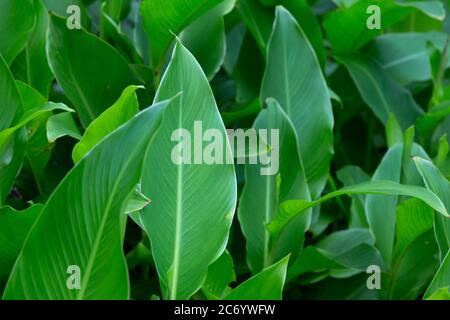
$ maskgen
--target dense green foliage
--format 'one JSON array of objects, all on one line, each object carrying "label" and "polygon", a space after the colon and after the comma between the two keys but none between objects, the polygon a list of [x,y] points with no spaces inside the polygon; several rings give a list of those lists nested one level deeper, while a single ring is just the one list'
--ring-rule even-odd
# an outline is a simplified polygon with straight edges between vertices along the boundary
[{"label": "dense green foliage", "polygon": [[[450,299],[450,60],[448,52],[450,29],[450,0],[0,0],[0,297],[10,299]],[[255,153],[227,139],[227,128],[274,132]],[[266,164],[251,159],[277,159],[276,173],[265,174]],[[190,141],[184,133],[193,133],[192,145],[180,152],[175,141]],[[217,159],[218,155],[234,159],[234,163],[207,160],[207,151]],[[199,123],[205,135],[196,136]]]}]

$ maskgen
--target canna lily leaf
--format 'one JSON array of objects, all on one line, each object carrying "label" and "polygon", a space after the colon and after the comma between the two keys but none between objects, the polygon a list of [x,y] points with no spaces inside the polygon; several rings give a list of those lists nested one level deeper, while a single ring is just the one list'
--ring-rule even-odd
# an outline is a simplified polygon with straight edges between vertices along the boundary
[{"label": "canna lily leaf", "polygon": [[[426,299],[431,298],[440,288],[445,287],[448,294],[450,283],[450,250],[449,250],[443,260],[435,276],[431,282],[430,285],[425,293],[423,298]],[[447,295],[446,299],[449,299],[449,296]]]},{"label": "canna lily leaf", "polygon": [[54,143],[58,138],[65,136],[69,136],[77,140],[81,140],[81,135],[79,130],[75,122],[71,113],[69,112],[64,112],[52,116],[48,119],[46,127],[47,131],[47,138],[50,143]]},{"label": "canna lily leaf", "polygon": [[73,150],[72,157],[75,163],[79,162],[83,156],[107,135],[113,131],[118,127],[133,117],[140,110],[135,91],[144,87],[138,86],[128,86],[123,92],[117,101],[110,107],[106,110],[89,125],[79,143],[76,144]]},{"label": "canna lily leaf", "polygon": [[278,235],[291,219],[295,218],[298,214],[304,214],[306,209],[310,208],[330,199],[342,195],[367,194],[401,195],[418,198],[437,211],[445,217],[450,217],[448,209],[445,207],[443,202],[433,193],[423,187],[408,185],[404,185],[390,181],[372,181],[342,188],[334,192],[329,193],[322,197],[314,201],[296,200],[291,200],[284,202],[281,206],[281,210],[272,222],[267,226],[273,237],[277,237]]},{"label": "canna lily leaf", "polygon": [[224,15],[228,14],[234,7],[236,0],[226,0],[221,3],[191,23],[182,33],[181,38],[184,44],[193,55],[202,67],[210,81],[219,70],[224,60],[226,51],[225,27],[224,22]]},{"label": "canna lily leaf", "polygon": [[386,74],[376,62],[360,54],[352,54],[354,55],[341,56],[337,59],[343,63],[348,70],[356,85],[363,99],[382,123],[386,125],[391,113],[394,114],[402,129],[405,130],[410,126],[414,124],[417,117],[423,114],[423,112],[414,100],[410,92],[396,83],[391,77]]},{"label": "canna lily leaf", "polygon": [[9,206],[1,207],[0,210],[0,242],[3,244],[0,248],[0,279],[8,275],[12,269],[15,261],[19,254],[29,231],[43,207],[41,204],[36,204],[22,211],[17,211]]},{"label": "canna lily leaf", "polygon": [[[165,299],[187,299],[201,287],[207,273],[208,266],[218,258],[224,251],[236,204],[236,179],[233,165],[224,160],[223,156],[230,157],[231,150],[226,138],[226,133],[207,79],[193,56],[178,40],[173,51],[172,59],[163,77],[154,101],[160,101],[182,92],[174,105],[165,115],[160,132],[152,142],[147,153],[142,178],[142,192],[152,199],[152,205],[148,207],[140,214],[140,218],[151,241],[151,246],[163,293]],[[223,157],[217,161],[215,157],[212,163],[203,162],[203,152],[209,144],[203,140],[202,134],[195,133],[194,128],[200,124],[203,133],[212,128],[218,136],[210,138],[221,144],[215,152]],[[186,159],[186,155],[192,155],[192,159]],[[192,139],[185,136],[192,135]]]},{"label": "canna lily leaf", "polygon": [[[55,190],[46,204],[33,227],[17,260],[6,287],[3,299],[126,299],[129,294],[129,285],[122,245],[120,214],[124,201],[131,192],[139,180],[143,156],[150,140],[158,129],[167,101],[145,110],[106,138],[87,156],[75,166]],[[67,271],[79,269],[79,275],[79,290],[70,290]],[[58,233],[62,225],[64,230]],[[61,211],[63,205],[67,210]]]},{"label": "canna lily leaf", "polygon": [[284,285],[289,257],[289,255],[274,264],[266,268],[231,291],[230,294],[225,297],[226,300],[248,300],[252,299],[263,300],[281,300],[282,296],[282,292]]},{"label": "canna lily leaf", "polygon": [[[45,47],[46,43],[46,34],[48,27],[49,16],[47,11],[41,0],[32,0],[34,17],[34,27],[29,31],[26,44],[24,49],[11,64],[11,69],[16,79],[21,80],[31,86],[38,90],[40,94],[46,97],[48,96],[51,83],[53,79],[53,76],[48,64]],[[15,1],[19,3],[24,1]]]},{"label": "canna lily leaf", "polygon": [[141,14],[143,18],[144,27],[147,34],[151,50],[151,65],[156,72],[161,72],[166,56],[167,51],[173,41],[173,33],[177,34],[190,23],[200,16],[220,3],[223,0],[175,0],[168,2],[164,0],[144,0],[141,5]]},{"label": "canna lily leaf", "polygon": [[276,16],[273,31],[268,45],[267,64],[261,91],[261,98],[263,102],[267,97],[274,97],[286,112],[295,127],[298,137],[299,151],[302,156],[306,175],[312,199],[320,195],[325,183],[333,150],[333,141],[332,130],[334,121],[328,89],[315,54],[308,40],[302,30],[289,12],[279,5],[276,10]]},{"label": "canna lily leaf", "polygon": [[[413,160],[424,181],[427,188],[436,194],[447,208],[450,206],[450,183],[434,165],[431,161],[414,156]],[[442,216],[437,214],[435,215],[434,224],[435,232],[441,255],[441,261],[442,261],[450,248],[450,220],[448,216]]]},{"label": "canna lily leaf", "polygon": [[22,50],[27,42],[28,34],[32,28],[35,21],[33,13],[33,0],[5,0],[0,2],[0,56],[1,54],[9,65]]},{"label": "canna lily leaf", "polygon": [[208,267],[208,273],[202,288],[203,293],[210,299],[220,299],[227,295],[231,290],[229,286],[230,283],[236,280],[236,277],[234,269],[233,261],[232,257],[228,251],[224,251],[224,253],[214,262]]},{"label": "canna lily leaf", "polygon": [[[396,215],[395,215],[398,202],[398,196],[378,195],[367,195],[365,204],[368,223],[375,239],[375,245],[379,250],[387,264],[390,265],[394,243]],[[387,151],[380,163],[372,178],[372,181],[385,180],[393,181],[399,183],[401,177],[403,152],[404,148],[402,144],[396,144]]]},{"label": "canna lily leaf", "polygon": [[[127,85],[139,83],[134,73],[125,60],[115,49],[95,36],[83,30],[68,30],[65,19],[52,15],[50,21],[47,44],[47,54],[50,66],[57,80],[67,96],[73,103],[83,126],[86,127],[119,97],[117,92],[121,92]],[[75,52],[71,47],[77,47]]]},{"label": "canna lily leaf", "polygon": [[[272,172],[262,175],[265,165],[258,163],[249,163],[245,165],[246,184],[243,189],[239,203],[238,216],[242,231],[246,239],[247,261],[253,275],[290,253],[296,258],[302,247],[304,240],[304,233],[308,227],[311,215],[303,215],[290,222],[290,226],[286,229],[286,233],[271,241],[269,232],[265,227],[277,214],[279,204],[287,200],[295,198],[310,199],[308,188],[301,158],[297,148],[297,139],[295,130],[287,115],[275,99],[268,98],[267,103],[267,108],[261,111],[256,120],[253,127],[256,131],[267,130],[270,140],[274,138],[273,133],[277,131],[278,139],[267,143],[277,149],[267,156],[271,157]],[[274,162],[278,160],[277,167],[273,166]],[[277,183],[277,179],[282,181]]]},{"label": "canna lily leaf", "polygon": [[413,0],[404,2],[391,0],[379,0],[376,4],[380,9],[382,18],[380,19],[381,29],[375,28],[369,29],[367,26],[367,21],[370,15],[367,13],[367,9],[374,4],[372,0],[361,0],[353,2],[351,6],[333,11],[326,15],[324,19],[324,28],[333,49],[334,53],[344,53],[353,52],[357,50],[395,23],[400,21],[405,18],[414,11],[422,12],[434,19],[443,20],[445,16],[445,11],[441,2],[436,0],[428,1],[417,1]]}]

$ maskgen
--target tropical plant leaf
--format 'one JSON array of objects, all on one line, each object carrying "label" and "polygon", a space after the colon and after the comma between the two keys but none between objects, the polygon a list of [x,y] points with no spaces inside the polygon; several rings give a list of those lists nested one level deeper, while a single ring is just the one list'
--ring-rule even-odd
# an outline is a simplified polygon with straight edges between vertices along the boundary
[{"label": "tropical plant leaf", "polygon": [[[263,102],[267,97],[274,97],[286,112],[296,129],[300,153],[303,158],[304,167],[312,198],[319,196],[324,186],[333,150],[333,141],[332,130],[334,121],[328,89],[313,49],[305,35],[291,14],[279,5],[276,10],[276,15],[273,31],[268,45],[267,64],[261,91],[261,98]],[[298,61],[302,61],[301,65]]]},{"label": "tropical plant leaf", "polygon": [[251,299],[266,300],[270,299],[275,300],[281,300],[282,296],[282,292],[284,285],[289,257],[287,256],[276,263],[266,268],[231,291],[225,298],[227,300],[247,300]]},{"label": "tropical plant leaf", "polygon": [[119,97],[117,92],[121,92],[126,86],[140,83],[124,58],[112,47],[100,39],[84,30],[69,30],[66,26],[66,20],[51,14],[47,46],[47,54],[50,66],[57,80],[67,96],[72,102],[85,128]]},{"label": "tropical plant leaf", "polygon": [[11,66],[11,69],[15,76],[15,78],[24,82],[37,89],[44,97],[48,96],[51,83],[53,79],[53,76],[48,64],[46,56],[46,34],[48,27],[48,23],[49,19],[47,11],[41,0],[32,0],[33,4],[34,22],[33,28],[29,31],[26,44],[24,49],[13,62]]},{"label": "tropical plant leaf", "polygon": [[[143,112],[109,136],[86,157],[75,166],[55,190],[43,209],[29,235],[13,269],[4,293],[4,299],[86,299],[127,298],[129,294],[129,286],[126,266],[122,249],[122,241],[120,221],[120,212],[123,212],[124,201],[131,192],[139,180],[143,156],[150,141],[158,128],[167,102],[162,102]],[[70,289],[67,271],[70,266],[77,266],[80,271],[80,285],[79,290]],[[65,232],[58,232],[63,225]],[[98,163],[104,169],[99,170]],[[63,205],[67,210],[61,211]]]},{"label": "tropical plant leaf", "polygon": [[5,0],[0,3],[0,53],[9,65],[17,55],[22,51],[26,44],[29,32],[32,28],[35,21],[33,13],[33,0]]},{"label": "tropical plant leaf", "polygon": [[382,69],[379,64],[364,55],[358,54],[337,57],[343,63],[348,70],[356,85],[363,99],[382,123],[386,125],[391,113],[393,112],[403,131],[414,124],[417,117],[424,113],[417,104],[409,91],[399,85],[389,76]]},{"label": "tropical plant leaf", "polygon": [[[245,168],[246,184],[242,192],[239,204],[238,216],[242,231],[246,239],[247,246],[247,262],[254,275],[255,274],[290,253],[295,258],[302,248],[304,240],[304,233],[308,227],[310,220],[310,215],[304,215],[290,222],[290,227],[286,229],[286,233],[275,239],[270,239],[270,235],[266,227],[277,214],[279,204],[289,199],[298,198],[309,200],[310,196],[300,155],[297,148],[296,132],[286,113],[274,99],[268,98],[267,103],[267,108],[261,111],[255,122],[253,127],[258,134],[263,130],[267,130],[270,139],[268,143],[273,151],[269,156],[273,162],[269,171],[262,163],[248,163]],[[277,132],[279,141],[274,139],[273,132]],[[282,181],[277,183],[277,179]]]},{"label": "tropical plant leaf", "polygon": [[[426,187],[437,195],[442,201],[445,207],[450,207],[450,183],[433,164],[432,162],[418,157],[414,157],[413,160],[425,183]],[[436,237],[439,247],[442,261],[450,248],[450,219],[447,217],[442,217],[436,213],[434,221],[434,225]]]},{"label": "tropical plant leaf", "polygon": [[123,92],[116,102],[99,116],[87,127],[85,132],[79,143],[73,149],[72,157],[75,163],[81,160],[85,154],[107,135],[113,131],[118,127],[133,117],[139,110],[139,105],[135,91],[144,87],[136,86],[128,86]]},{"label": "tropical plant leaf", "polygon": [[202,288],[203,293],[210,299],[221,299],[231,291],[229,284],[237,279],[236,278],[232,257],[228,251],[224,251],[224,253],[214,262],[208,267],[208,273]]},{"label": "tropical plant leaf", "polygon": [[[146,156],[142,180],[142,192],[152,199],[152,204],[140,214],[140,218],[151,241],[151,245],[164,297],[170,299],[187,299],[200,288],[207,273],[208,266],[222,254],[226,244],[236,204],[236,180],[233,165],[224,161],[224,157],[230,157],[231,150],[226,138],[226,133],[207,79],[197,61],[181,43],[177,40],[171,61],[163,77],[154,101],[161,101],[182,92],[174,105],[166,114],[160,131],[153,141]],[[220,146],[209,150],[219,157],[208,160],[204,159],[202,152],[208,144],[193,129],[201,125],[203,132],[213,128],[216,136],[210,138]]]},{"label": "tropical plant leaf", "polygon": [[29,231],[43,207],[41,204],[36,204],[22,211],[18,211],[10,207],[6,206],[0,208],[0,240],[2,244],[0,248],[0,278],[7,276],[12,270],[14,263],[20,252],[26,237]]},{"label": "tropical plant leaf", "polygon": [[299,214],[304,214],[305,210],[337,196],[359,194],[373,194],[396,195],[401,195],[418,198],[437,211],[445,217],[449,217],[449,213],[441,200],[433,193],[423,187],[399,184],[392,181],[372,181],[342,188],[336,191],[329,193],[322,197],[314,201],[296,200],[290,200],[281,204],[281,209],[273,221],[268,226],[269,232],[275,237],[279,234],[289,221]]},{"label": "tropical plant leaf", "polygon": [[69,136],[77,140],[81,140],[81,134],[73,118],[72,113],[68,112],[63,112],[49,117],[47,123],[46,127],[47,131],[47,138],[50,143],[54,142],[59,138],[65,136]]},{"label": "tropical plant leaf", "polygon": [[220,3],[223,0],[176,0],[168,2],[164,0],[144,0],[141,5],[141,12],[145,29],[151,49],[151,64],[155,71],[161,72],[166,56],[167,51],[170,45],[173,41],[173,33],[177,34],[190,23],[200,16]]}]

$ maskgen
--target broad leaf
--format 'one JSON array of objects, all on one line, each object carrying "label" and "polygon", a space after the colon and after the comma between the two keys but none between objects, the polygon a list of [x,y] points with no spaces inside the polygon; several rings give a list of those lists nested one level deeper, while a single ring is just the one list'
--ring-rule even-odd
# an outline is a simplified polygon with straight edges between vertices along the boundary
[{"label": "broad leaf", "polygon": [[423,298],[425,299],[429,298],[437,291],[441,288],[444,287],[446,288],[448,293],[450,282],[450,250],[449,250],[446,255],[441,264],[438,271],[437,272],[430,285],[425,293]]},{"label": "broad leaf", "polygon": [[72,157],[75,163],[76,163],[101,140],[107,135],[113,131],[118,127],[133,117],[140,110],[135,91],[138,89],[143,88],[138,86],[128,86],[123,92],[117,101],[110,107],[106,110],[89,125],[79,143],[76,144],[73,150]]},{"label": "broad leaf", "polygon": [[358,54],[337,57],[343,63],[348,70],[360,93],[363,99],[382,123],[386,125],[391,113],[393,113],[403,130],[414,124],[417,117],[424,113],[415,101],[410,92],[396,83],[381,67],[378,63],[363,55]]},{"label": "broad leaf", "polygon": [[223,0],[174,0],[170,1],[162,0],[144,0],[141,5],[141,12],[143,19],[145,30],[147,34],[151,50],[151,65],[157,72],[161,72],[166,56],[167,51],[173,40],[173,33],[177,34],[191,22],[221,2]]},{"label": "broad leaf", "polygon": [[[418,157],[414,157],[414,161],[424,181],[427,188],[436,194],[448,209],[450,206],[450,183],[433,164],[432,162]],[[434,221],[435,232],[441,255],[441,261],[442,261],[450,248],[450,219],[447,217],[442,217],[436,213]]]},{"label": "broad leaf", "polygon": [[112,47],[94,35],[87,32],[83,29],[79,30],[68,30],[65,20],[53,15],[50,18],[50,26],[48,35],[47,52],[49,63],[56,78],[67,96],[73,103],[82,123],[86,127],[118,98],[123,89],[128,85],[138,83],[136,77],[124,58]]},{"label": "broad leaf", "polygon": [[[167,103],[165,102],[145,110],[132,120],[114,132],[73,168],[55,190],[43,209],[29,235],[9,279],[4,295],[5,299],[125,299],[129,294],[128,277],[122,247],[120,216],[124,206],[124,201],[133,190],[140,177],[142,160],[149,142],[159,127],[161,117]],[[79,267],[80,285],[79,290],[70,290],[70,266]],[[67,209],[61,211],[62,206]]]},{"label": "broad leaf", "polygon": [[2,245],[0,248],[0,279],[10,274],[15,261],[19,254],[29,231],[36,219],[43,206],[40,204],[36,204],[22,211],[17,211],[10,207],[0,207],[0,241]]},{"label": "broad leaf", "polygon": [[[154,101],[161,101],[182,92],[172,107],[165,115],[161,129],[149,148],[145,161],[142,179],[142,192],[152,199],[152,204],[139,215],[151,241],[151,245],[164,297],[171,299],[187,299],[200,288],[207,273],[208,266],[221,255],[227,242],[229,230],[236,206],[236,180],[233,165],[227,162],[231,152],[223,124],[207,79],[196,60],[181,43],[177,40],[171,61],[163,77]],[[202,132],[206,134],[208,129],[213,129],[214,135],[208,138],[211,144],[203,140]]]},{"label": "broad leaf", "polygon": [[231,291],[230,294],[225,297],[226,300],[255,300],[282,300],[282,292],[284,285],[289,257],[287,256],[276,263],[266,268]]},{"label": "broad leaf", "polygon": [[21,80],[38,90],[44,97],[48,96],[49,91],[53,76],[48,64],[46,54],[46,34],[48,27],[49,16],[47,11],[41,0],[33,0],[34,8],[34,16],[35,20],[33,28],[29,32],[26,44],[24,49],[14,61],[11,67],[11,69],[15,76],[15,78]]},{"label": "broad leaf", "polygon": [[330,199],[342,195],[367,194],[401,195],[418,198],[437,211],[445,217],[449,217],[449,211],[444,205],[442,201],[433,193],[423,187],[399,184],[391,181],[372,181],[342,188],[336,191],[329,193],[322,197],[314,201],[296,200],[291,200],[284,202],[281,206],[281,210],[274,219],[268,226],[268,228],[275,237],[285,227],[290,220],[300,214],[304,214],[306,209],[310,208]]},{"label": "broad leaf", "polygon": [[311,195],[313,199],[320,195],[325,183],[333,150],[333,141],[332,130],[334,121],[328,89],[315,54],[308,40],[296,21],[288,11],[282,7],[277,6],[274,28],[268,45],[267,64],[261,91],[261,98],[263,102],[267,97],[274,97],[286,112],[295,127],[298,137],[299,150],[302,156],[306,175],[310,189]]},{"label": "broad leaf", "polygon": [[[300,155],[297,146],[297,139],[295,130],[286,113],[274,99],[267,99],[267,108],[262,111],[256,119],[253,127],[258,134],[263,130],[267,130],[268,143],[273,151],[268,155],[271,160],[271,169],[268,174],[264,174],[267,166],[260,163],[248,163],[245,168],[246,184],[242,192],[239,204],[238,216],[242,231],[246,239],[247,246],[247,260],[250,268],[254,274],[292,252],[293,261],[303,245],[305,232],[309,224],[309,215],[301,216],[290,223],[290,227],[286,229],[286,233],[275,239],[271,239],[266,226],[276,216],[279,204],[290,199],[301,198],[309,201],[310,197]],[[278,137],[274,137],[272,133],[277,133]]]},{"label": "broad leaf", "polygon": [[27,42],[28,34],[32,28],[34,23],[33,6],[33,0],[2,0],[0,3],[0,55],[2,55],[8,64],[12,62],[15,57],[21,52]]}]

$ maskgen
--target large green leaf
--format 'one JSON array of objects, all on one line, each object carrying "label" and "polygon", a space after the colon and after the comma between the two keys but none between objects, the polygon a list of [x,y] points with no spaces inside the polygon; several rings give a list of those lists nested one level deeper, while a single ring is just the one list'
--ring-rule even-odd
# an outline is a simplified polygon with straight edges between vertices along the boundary
[{"label": "large green leaf", "polygon": [[400,195],[418,198],[437,211],[441,213],[444,217],[449,217],[449,211],[444,205],[442,201],[432,192],[422,187],[408,185],[404,185],[391,181],[372,181],[368,182],[342,188],[336,191],[329,193],[322,197],[314,201],[296,200],[291,200],[284,202],[281,206],[281,210],[274,219],[268,226],[271,233],[275,236],[283,229],[290,220],[300,214],[304,214],[306,209],[310,208],[335,197],[343,195],[364,194]]},{"label": "large green leaf", "polygon": [[[435,19],[444,20],[445,12],[441,2],[436,0],[427,2],[423,1],[411,1],[403,2],[391,0],[379,0],[375,3],[371,0],[360,0],[348,7],[333,11],[326,15],[324,21],[324,28],[333,49],[337,53],[356,51],[393,24],[405,18],[412,12],[418,10],[426,14]],[[367,21],[370,15],[366,10],[372,5],[377,5],[380,9],[380,15],[381,29],[369,29],[367,26]]]},{"label": "large green leaf", "polygon": [[333,117],[328,89],[315,54],[308,40],[296,21],[288,11],[282,7],[277,6],[274,28],[268,45],[267,64],[261,91],[262,102],[268,97],[273,97],[278,101],[291,120],[297,132],[299,148],[301,154],[312,198],[319,196],[324,186],[328,172],[330,160],[333,152],[333,138],[332,134],[333,122]]},{"label": "large green leaf", "polygon": [[[128,277],[122,247],[122,234],[120,221],[124,208],[124,202],[133,190],[139,180],[142,167],[142,161],[149,142],[159,127],[161,118],[167,104],[163,102],[144,111],[109,136],[71,170],[55,190],[46,204],[33,227],[17,260],[6,287],[4,295],[4,299],[123,299],[128,297],[129,291]],[[67,272],[69,266],[79,266],[81,278],[79,290],[70,290],[66,284],[69,276]]]},{"label": "large green leaf", "polygon": [[2,0],[0,3],[0,53],[9,64],[20,52],[24,48],[27,41],[29,31],[32,29],[34,23],[33,6],[33,0]]},{"label": "large green leaf", "polygon": [[265,56],[267,52],[267,46],[270,36],[272,28],[273,22],[273,13],[270,9],[266,8],[259,3],[255,0],[239,0],[236,6],[241,16],[247,27],[253,36],[262,54]]},{"label": "large green leaf", "polygon": [[430,42],[436,47],[443,50],[447,36],[443,33],[434,31],[426,33],[389,33],[378,37],[374,40],[372,45],[368,48],[368,52],[373,58],[379,62],[383,69],[397,81],[402,84],[407,84],[416,81],[425,81],[431,79],[431,70],[429,62],[429,56],[432,52],[428,46]]},{"label": "large green leaf", "polygon": [[441,288],[445,287],[448,292],[450,285],[450,250],[449,250],[446,255],[430,285],[425,293],[423,298],[426,299],[428,298]]},{"label": "large green leaf", "polygon": [[397,207],[396,222],[396,233],[395,256],[397,257],[401,255],[413,242],[416,239],[421,235],[433,227],[433,209],[428,206],[422,201],[413,198],[402,203]]},{"label": "large green leaf", "polygon": [[231,291],[230,294],[225,297],[225,299],[230,300],[282,300],[282,292],[284,285],[289,257],[287,256],[276,263],[266,268]]},{"label": "large green leaf", "polygon": [[221,299],[231,291],[229,284],[236,280],[234,269],[233,261],[232,257],[228,251],[224,251],[224,253],[214,262],[208,267],[208,273],[202,288],[203,293],[210,299]]},{"label": "large green leaf", "polygon": [[[434,165],[431,161],[417,157],[414,157],[414,161],[425,183],[426,187],[437,195],[442,201],[444,205],[448,208],[450,207],[450,183]],[[447,217],[442,217],[436,213],[434,221],[435,232],[441,255],[441,261],[442,261],[450,248],[450,219]]]},{"label": "large green leaf", "polygon": [[111,132],[134,116],[140,110],[135,91],[143,87],[135,86],[128,86],[123,92],[117,101],[92,122],[87,128],[80,142],[76,144],[73,150],[72,157],[75,163],[76,163],[103,138]]},{"label": "large green leaf", "polygon": [[13,267],[14,263],[20,252],[26,237],[31,227],[42,209],[43,205],[39,204],[36,204],[22,211],[17,211],[10,207],[0,207],[0,242],[3,244],[0,248],[0,279],[9,274]]},{"label": "large green leaf", "polygon": [[30,30],[25,48],[15,60],[11,66],[11,69],[14,74],[16,79],[19,79],[37,89],[44,97],[48,96],[49,91],[53,76],[47,61],[45,45],[46,45],[46,36],[49,18],[47,11],[41,0],[33,0],[35,21],[33,28]]},{"label": "large green leaf", "polygon": [[183,32],[181,38],[184,44],[195,57],[196,59],[202,67],[209,80],[211,80],[219,70],[225,58],[226,47],[225,34],[224,16],[232,10],[236,0],[226,0],[197,19],[186,28]]},{"label": "large green leaf", "polygon": [[[273,152],[268,156],[272,157],[272,161],[278,161],[277,167],[268,175],[263,175],[262,170],[265,166],[259,163],[255,164],[249,163],[245,167],[246,184],[242,192],[239,204],[238,217],[247,245],[247,260],[250,268],[254,274],[290,253],[295,257],[303,246],[304,234],[308,226],[310,219],[309,215],[300,216],[291,222],[284,235],[272,240],[266,226],[276,215],[279,204],[287,200],[297,198],[308,200],[310,199],[309,191],[306,183],[306,179],[297,145],[297,140],[295,130],[286,113],[275,100],[268,98],[267,103],[267,108],[262,111],[256,119],[253,128],[257,131],[266,130],[271,138],[274,131],[278,132],[279,141],[268,141],[268,143],[277,154]],[[277,183],[277,179],[282,181]]]},{"label": "large green leaf", "polygon": [[166,56],[167,51],[170,45],[173,41],[173,33],[177,34],[191,22],[221,2],[223,0],[174,0],[170,1],[162,0],[144,0],[141,5],[141,13],[143,17],[144,25],[148,38],[151,51],[151,64],[156,72],[161,72]]},{"label": "large green leaf", "polygon": [[0,131],[5,129],[9,127],[19,119],[23,112],[23,108],[19,93],[17,87],[15,83],[12,75],[4,59],[0,55]]},{"label": "large green leaf", "polygon": [[414,124],[417,117],[423,113],[419,106],[414,100],[410,92],[398,84],[382,69],[380,65],[371,59],[361,54],[352,54],[338,57],[339,61],[343,63],[348,70],[356,85],[363,99],[382,123],[386,124],[391,113],[394,114],[400,125],[403,130]]},{"label": "large green leaf", "polygon": [[[395,231],[396,211],[398,200],[398,196],[378,195],[367,195],[366,200],[366,213],[369,226],[375,238],[375,244],[380,251],[385,261],[389,266],[391,261],[394,242]],[[372,178],[372,181],[387,180],[396,182],[400,182],[402,166],[403,148],[402,144],[396,144],[388,150],[379,165]]]},{"label": "large green leaf", "polygon": [[298,259],[288,270],[288,280],[308,272],[319,272],[327,270],[330,275],[342,277],[342,273],[337,273],[337,271],[347,271],[351,275],[362,271],[366,271],[368,266],[373,265],[377,265],[384,269],[384,264],[381,255],[374,246],[374,241],[373,237],[368,229],[352,228],[352,229],[334,232],[325,238],[316,245],[307,247],[302,253]]},{"label": "large green leaf", "polygon": [[[195,59],[181,43],[177,40],[171,61],[163,77],[154,101],[161,101],[182,91],[181,95],[173,106],[165,115],[161,129],[149,148],[145,161],[142,179],[142,192],[152,200],[152,204],[140,214],[141,221],[150,238],[153,253],[164,297],[172,299],[187,299],[200,288],[206,275],[208,266],[222,254],[226,244],[236,204],[236,181],[233,164],[224,164],[224,157],[230,157],[230,149],[225,131],[208,81]],[[208,138],[212,143],[219,143],[220,147],[208,151],[209,142],[203,140],[202,133],[197,133],[199,124],[205,134],[208,129],[214,129],[215,135]],[[212,152],[219,156],[211,161],[203,159],[203,149],[207,155]]]},{"label": "large green leaf", "polygon": [[73,103],[82,123],[86,127],[118,98],[123,89],[128,85],[139,83],[125,59],[112,47],[94,35],[87,32],[83,29],[79,30],[69,30],[66,26],[66,20],[53,15],[50,18],[50,26],[48,34],[47,52],[49,63],[57,80],[67,96]]}]

